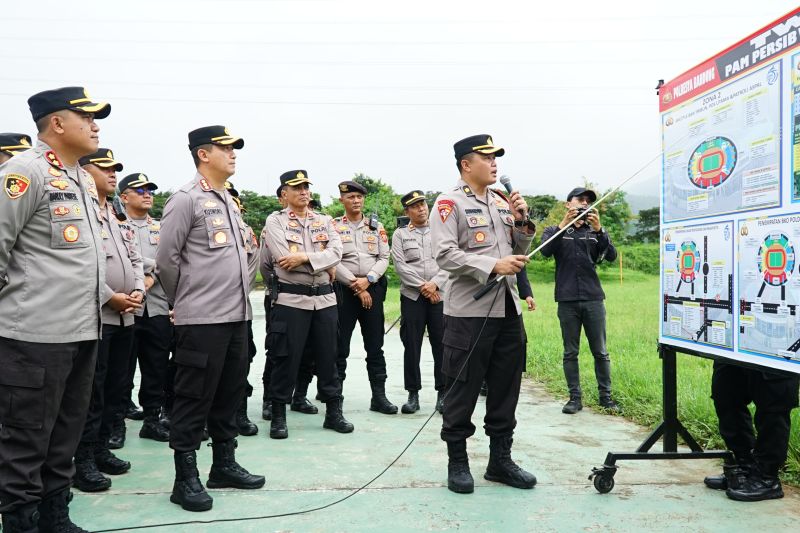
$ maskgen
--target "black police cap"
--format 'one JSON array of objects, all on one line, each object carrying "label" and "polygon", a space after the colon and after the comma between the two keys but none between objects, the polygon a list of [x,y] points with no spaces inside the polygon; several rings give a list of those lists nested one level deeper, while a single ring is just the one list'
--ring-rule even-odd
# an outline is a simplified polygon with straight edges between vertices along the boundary
[{"label": "black police cap", "polygon": [[113,152],[107,148],[99,148],[95,153],[79,158],[79,165],[84,166],[88,164],[93,164],[102,168],[109,168],[113,167],[118,172],[123,170],[123,165],[114,159]]},{"label": "black police cap", "polygon": [[32,96],[27,100],[34,122],[51,113],[62,110],[68,110],[92,113],[95,119],[104,119],[110,114],[111,106],[104,102],[94,102],[83,87],[65,87],[41,92]]},{"label": "black police cap", "polygon": [[133,189],[141,187],[145,187],[152,191],[159,189],[157,185],[149,180],[149,179],[144,173],[137,173],[133,174],[126,175],[118,184],[116,189],[121,193],[130,188]]},{"label": "black police cap", "polygon": [[503,148],[495,146],[491,136],[487,134],[481,134],[468,137],[459,141],[454,144],[454,151],[455,157],[458,161],[467,154],[475,152],[488,155],[493,154],[497,157],[503,156],[505,152]]},{"label": "black police cap", "polygon": [[244,139],[232,136],[226,127],[221,125],[214,125],[196,129],[188,133],[189,149],[191,150],[199,146],[207,144],[214,144],[222,146],[233,145],[233,148],[240,149],[244,146]]},{"label": "black police cap", "polygon": [[21,152],[31,148],[31,136],[19,133],[7,132],[5,133],[0,133],[0,152],[10,156],[13,156]]},{"label": "black police cap", "polygon": [[348,181],[350,180],[339,183],[338,187],[341,194],[356,192],[365,195],[367,194],[367,189],[362,185],[354,181]]},{"label": "black police cap", "polygon": [[225,188],[229,193],[232,197],[237,198],[239,197],[239,193],[237,189],[235,189],[235,186],[230,181],[226,180],[225,185],[224,183]]},{"label": "black police cap", "polygon": [[281,186],[295,186],[303,183],[307,183],[312,184],[312,183],[308,178],[307,172],[304,170],[292,170],[284,173],[280,176],[280,180]]},{"label": "black police cap", "polygon": [[426,200],[425,194],[420,190],[415,190],[408,193],[401,198],[401,203],[404,208],[414,204],[418,202]]},{"label": "black police cap", "polygon": [[574,197],[585,195],[589,198],[590,203],[594,203],[597,197],[594,191],[582,187],[578,187],[569,192],[567,197],[567,201],[569,201]]},{"label": "black police cap", "polygon": [[276,197],[279,198],[281,198],[281,193],[283,189],[284,185],[282,183],[277,189],[276,193]]},{"label": "black police cap", "polygon": [[318,210],[322,207],[320,202],[313,198],[309,200],[308,206],[309,208],[314,210]]}]

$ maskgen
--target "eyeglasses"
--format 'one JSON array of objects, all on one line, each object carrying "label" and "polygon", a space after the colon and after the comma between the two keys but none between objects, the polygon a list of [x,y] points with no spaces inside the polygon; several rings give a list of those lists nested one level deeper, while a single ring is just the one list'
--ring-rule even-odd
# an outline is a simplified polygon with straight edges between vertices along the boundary
[{"label": "eyeglasses", "polygon": [[139,195],[144,196],[145,194],[146,193],[152,196],[152,192],[149,188],[139,187],[137,188],[131,188],[127,189],[127,190],[135,192]]}]

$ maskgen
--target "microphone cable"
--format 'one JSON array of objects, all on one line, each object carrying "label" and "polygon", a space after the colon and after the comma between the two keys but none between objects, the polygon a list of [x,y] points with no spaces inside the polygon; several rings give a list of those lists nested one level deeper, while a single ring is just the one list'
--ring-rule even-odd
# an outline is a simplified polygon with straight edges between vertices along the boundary
[{"label": "microphone cable", "polygon": [[[368,481],[345,495],[329,503],[306,509],[281,513],[248,517],[224,518],[205,520],[193,520],[170,522],[95,530],[92,533],[107,533],[189,525],[205,525],[221,523],[230,523],[263,520],[286,517],[303,515],[327,509],[344,502],[366,489],[379,479],[393,466],[397,463],[413,444],[437,412],[435,408],[397,456],[376,475]],[[488,322],[489,316],[503,285],[497,284],[495,294],[473,344],[448,390],[443,394],[442,401],[444,402],[460,376],[466,368]]]}]

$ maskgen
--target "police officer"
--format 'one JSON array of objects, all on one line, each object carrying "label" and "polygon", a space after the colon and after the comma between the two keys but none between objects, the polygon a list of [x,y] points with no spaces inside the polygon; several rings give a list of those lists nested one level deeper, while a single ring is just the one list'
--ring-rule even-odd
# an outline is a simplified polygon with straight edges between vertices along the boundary
[{"label": "police officer", "polygon": [[[253,389],[252,385],[246,379],[246,392],[237,409],[235,419],[239,434],[243,436],[255,436],[258,432],[258,427],[248,418],[247,411],[247,399],[252,395]],[[256,266],[259,259],[258,248],[259,250],[258,242],[252,229],[249,225],[245,224],[247,238],[251,241],[252,245],[248,254],[248,264],[252,262]],[[252,327],[252,320],[247,320],[248,365],[252,365],[253,360],[257,352]],[[246,213],[246,209],[241,200],[239,193],[235,188],[232,182],[226,181],[225,186],[237,206],[242,214]],[[248,265],[249,270],[254,276],[256,267]],[[249,366],[246,374],[249,376]],[[250,281],[252,287],[254,279]]]},{"label": "police officer", "polygon": [[352,432],[354,428],[342,415],[341,390],[336,367],[336,354],[334,350],[337,330],[337,309],[331,269],[341,260],[342,244],[331,217],[308,210],[310,181],[305,170],[292,170],[281,175],[282,195],[286,202],[287,208],[268,216],[265,227],[265,246],[269,249],[273,259],[272,267],[277,278],[277,297],[274,301],[269,331],[269,350],[274,366],[269,384],[268,396],[272,404],[270,437],[274,439],[288,438],[285,405],[290,403],[300,364],[309,342],[315,358],[320,396],[326,404],[326,414],[323,427],[342,433]]},{"label": "police officer", "polygon": [[[519,304],[514,294],[515,275],[527,263],[526,252],[535,233],[535,227],[528,217],[528,207],[518,192],[514,191],[507,200],[487,187],[496,182],[496,158],[504,155],[504,149],[494,145],[490,135],[475,135],[454,143],[454,152],[461,178],[456,187],[437,198],[431,224],[434,255],[439,266],[451,274],[444,300],[443,372],[447,380],[441,437],[448,445],[448,489],[458,493],[471,493],[475,488],[469,467],[465,441],[476,431],[471,418],[484,378],[488,385],[484,428],[490,439],[490,459],[484,478],[519,488],[533,488],[536,478],[515,464],[510,455],[516,421],[514,415],[518,400],[526,353],[526,338]],[[497,275],[505,276],[493,291],[476,302],[472,296]]]},{"label": "police officer", "polygon": [[100,301],[104,293],[105,265],[97,191],[91,178],[78,165],[79,158],[98,150],[98,127],[95,120],[109,116],[109,104],[93,102],[82,87],[67,87],[38,93],[27,100],[40,139],[34,148],[19,154],[0,167],[0,303],[0,369],[0,397],[20,399],[11,410],[0,406],[0,508],[4,533],[36,531],[85,531],[72,524],[68,512],[69,490],[74,470],[72,462],[89,405],[100,328]]},{"label": "police officer", "polygon": [[336,279],[338,287],[339,329],[337,365],[340,381],[344,384],[352,334],[356,322],[360,322],[366,356],[366,363],[372,394],[370,410],[386,414],[397,414],[397,408],[385,396],[385,384],[387,377],[386,364],[383,350],[384,334],[384,316],[383,305],[388,284],[384,275],[389,262],[390,250],[385,229],[376,217],[365,217],[362,210],[367,188],[352,180],[339,183],[340,199],[345,209],[345,214],[335,220],[336,229],[340,235],[343,247],[342,262],[336,267]]},{"label": "police officer", "polygon": [[149,212],[153,205],[153,192],[159,188],[144,173],[133,173],[124,177],[118,184],[119,197],[126,211],[129,225],[137,236],[136,240],[143,263],[145,287],[147,291],[147,297],[142,308],[136,312],[134,333],[135,339],[129,368],[126,400],[130,399],[137,360],[141,376],[139,391],[139,402],[144,412],[143,423],[138,437],[163,442],[169,441],[169,430],[161,423],[160,413],[164,400],[165,381],[173,334],[173,328],[169,319],[169,307],[161,284],[155,275],[155,260],[160,237],[160,221],[150,216]]},{"label": "police officer", "polygon": [[134,312],[141,308],[145,290],[142,263],[135,234],[128,224],[124,213],[118,213],[107,199],[116,188],[116,173],[123,166],[114,159],[113,151],[101,147],[96,153],[80,158],[79,163],[93,178],[97,191],[101,217],[101,233],[106,259],[106,273],[102,312],[102,334],[98,349],[91,399],[82,437],[75,454],[76,473],[73,482],[75,487],[84,492],[96,492],[106,490],[112,485],[111,480],[101,474],[119,475],[129,471],[131,464],[115,456],[108,448],[108,441],[115,418],[123,419],[124,393],[133,344]]},{"label": "police officer", "polygon": [[[704,481],[709,488],[725,490],[728,498],[739,501],[757,501],[780,498],[784,495],[779,477],[779,471],[787,458],[791,426],[791,411],[798,406],[798,393],[800,389],[800,375],[744,367],[720,361],[714,361],[711,389],[715,408],[719,422],[719,431],[728,449],[732,451],[737,464],[725,465],[723,475],[706,477]],[[755,404],[755,417],[751,416],[748,406],[751,402]]]},{"label": "police officer", "polygon": [[[599,393],[599,406],[612,411],[619,411],[619,407],[611,395],[611,367],[609,355],[606,348],[605,295],[596,272],[596,265],[606,259],[613,262],[617,254],[609,235],[602,226],[597,210],[593,210],[541,249],[542,256],[555,258],[555,299],[558,304],[558,313],[564,349],[563,366],[570,397],[561,410],[566,414],[574,414],[582,409],[582,392],[580,383],[578,359],[581,329],[585,331],[594,360],[594,367]],[[559,225],[545,228],[541,242],[546,242],[561,229],[568,226],[580,212],[596,201],[596,194],[588,189],[578,186],[567,195],[567,211]]]},{"label": "police officer", "polygon": [[164,210],[156,259],[156,271],[169,301],[173,304],[176,342],[175,362],[177,366],[174,385],[175,399],[171,415],[170,444],[175,456],[176,478],[170,500],[189,512],[209,510],[214,502],[200,482],[196,459],[205,422],[212,440],[213,461],[208,480],[209,488],[228,487],[256,490],[264,485],[265,477],[250,474],[235,461],[236,435],[235,412],[244,394],[248,364],[247,345],[247,320],[253,319],[248,296],[254,272],[250,274],[248,258],[253,249],[239,211],[224,183],[235,171],[235,149],[241,149],[245,141],[231,135],[224,126],[208,126],[191,131],[188,136],[190,150],[197,169],[196,177],[169,197]]},{"label": "police officer", "polygon": [[433,256],[429,220],[429,212],[424,193],[418,189],[401,197],[401,203],[410,221],[408,225],[395,231],[392,241],[391,254],[397,275],[400,279],[401,320],[400,335],[404,345],[404,378],[405,388],[408,392],[408,402],[402,406],[401,411],[407,414],[419,411],[419,392],[421,388],[420,363],[421,349],[426,325],[434,361],[434,382],[437,393],[436,409],[441,413],[444,379],[441,372],[442,352],[443,318],[442,289],[448,278],[448,272],[439,269]]},{"label": "police officer", "polygon": [[31,148],[31,139],[28,135],[17,133],[5,132],[7,133],[0,133],[0,164],[4,163],[10,159],[10,158]]}]

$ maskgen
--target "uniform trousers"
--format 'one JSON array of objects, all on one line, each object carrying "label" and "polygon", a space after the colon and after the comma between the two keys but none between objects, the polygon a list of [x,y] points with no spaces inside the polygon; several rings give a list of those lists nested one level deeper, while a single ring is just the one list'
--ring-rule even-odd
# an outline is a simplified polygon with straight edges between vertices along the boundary
[{"label": "uniform trousers", "polygon": [[320,399],[324,402],[341,398],[341,386],[338,378],[336,361],[337,307],[333,306],[316,310],[307,310],[278,304],[273,307],[268,340],[269,356],[274,364],[269,385],[268,400],[286,404],[291,402],[300,366],[305,354],[313,354],[313,360],[317,375],[317,381]]},{"label": "uniform trousers", "polygon": [[[274,361],[269,352],[269,328],[272,305],[269,302],[268,295],[265,299],[266,323],[265,352],[265,361],[264,370],[262,375],[263,393],[263,401],[268,402],[269,386],[274,366]],[[296,385],[301,387],[305,384],[305,391],[313,378],[315,372],[314,365],[314,353],[312,347],[312,343],[307,343],[300,364],[297,374],[297,381]]]},{"label": "uniform trousers", "polygon": [[443,355],[442,371],[446,378],[443,420],[441,435],[442,440],[449,442],[461,441],[473,435],[476,429],[471,420],[483,381],[487,381],[486,414],[484,420],[484,432],[491,437],[504,437],[512,435],[516,425],[515,412],[518,401],[526,354],[526,336],[521,315],[517,315],[513,300],[506,289],[506,318],[460,317],[444,315]]},{"label": "uniform trousers", "polygon": [[174,357],[176,369],[174,384],[174,401],[171,414],[170,447],[178,452],[186,452],[199,449],[203,430],[207,422],[209,434],[213,441],[220,442],[235,438],[239,433],[235,421],[235,414],[245,392],[248,363],[247,321],[194,325],[175,325],[176,347]]},{"label": "uniform trousers", "polygon": [[98,345],[91,399],[80,443],[107,443],[117,416],[123,409],[125,398],[124,394],[128,371],[128,366],[133,345],[134,326],[121,326],[102,324],[102,337]]},{"label": "uniform trousers", "polygon": [[360,324],[366,356],[366,366],[370,382],[384,383],[387,378],[386,363],[383,350],[384,336],[384,312],[383,305],[386,295],[386,285],[385,276],[377,283],[370,285],[368,291],[372,298],[372,307],[368,309],[363,308],[360,300],[349,287],[337,282],[337,304],[339,312],[339,328],[337,366],[340,382],[344,383],[346,376],[347,359],[350,353],[350,349],[352,334],[357,322]]},{"label": "uniform trousers", "polygon": [[73,459],[84,425],[91,394],[98,344],[97,340],[56,344],[27,342],[0,337],[0,476],[0,513],[12,511],[25,504],[39,502],[42,498],[69,488],[74,473]]},{"label": "uniform trousers", "polygon": [[[740,462],[756,462],[763,473],[769,476],[776,476],[787,457],[790,432],[790,414],[792,409],[798,406],[798,391],[800,387],[800,376],[764,372],[715,360],[712,377],[712,396],[719,421],[719,432],[728,447]],[[753,419],[747,405],[752,402],[756,405],[755,414]]]},{"label": "uniform trousers", "polygon": [[164,393],[173,334],[173,327],[167,315],[149,316],[145,308],[145,315],[136,319],[134,332],[135,336],[132,363],[129,369],[129,376],[128,387],[133,387],[133,379],[136,368],[136,361],[138,360],[141,377],[139,392],[139,405],[146,410],[157,410],[164,404]]},{"label": "uniform trousers", "polygon": [[406,391],[418,391],[422,389],[420,370],[421,349],[426,326],[428,331],[429,339],[434,361],[434,378],[435,390],[440,391],[444,389],[444,378],[441,370],[442,358],[443,312],[443,303],[433,304],[421,294],[416,301],[401,295],[401,317],[400,336],[404,346],[404,383]]}]

